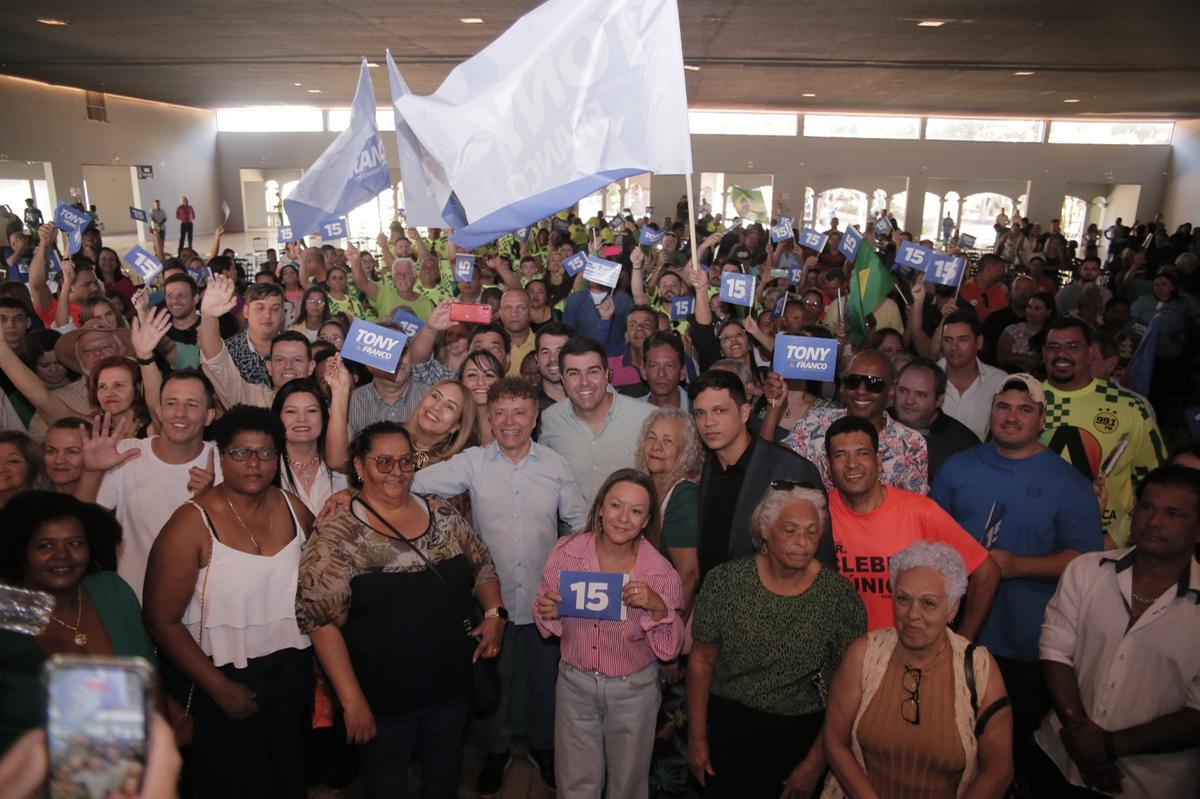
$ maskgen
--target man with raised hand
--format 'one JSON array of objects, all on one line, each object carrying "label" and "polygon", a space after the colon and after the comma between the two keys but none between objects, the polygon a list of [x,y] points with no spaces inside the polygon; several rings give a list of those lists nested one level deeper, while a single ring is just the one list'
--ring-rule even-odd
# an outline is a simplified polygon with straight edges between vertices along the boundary
[{"label": "man with raised hand", "polygon": [[261,384],[249,381],[239,372],[224,341],[219,336],[219,317],[237,305],[236,288],[232,280],[222,275],[213,275],[201,303],[201,319],[198,336],[201,353],[201,366],[214,385],[217,396],[227,408],[239,403],[270,408],[276,389],[292,379],[310,376],[316,366],[311,356],[311,344],[303,334],[296,331],[285,331],[277,334],[268,345],[267,384]]},{"label": "man with raised hand", "polygon": [[451,497],[470,492],[475,527],[490,549],[497,568],[509,616],[499,662],[502,692],[498,711],[482,721],[482,743],[488,754],[477,785],[481,796],[497,796],[503,789],[503,774],[510,760],[511,733],[508,722],[508,706],[517,646],[526,648],[526,669],[534,715],[529,756],[548,786],[554,787],[554,710],[559,648],[555,639],[542,639],[533,622],[532,609],[543,566],[557,540],[560,518],[572,532],[586,527],[588,509],[567,461],[557,452],[530,439],[538,418],[536,390],[519,377],[506,377],[489,387],[487,412],[495,440],[486,447],[474,447],[415,473],[413,491]]},{"label": "man with raised hand", "polygon": [[[29,267],[28,286],[35,312],[47,328],[54,326],[60,300],[52,295],[48,287],[49,253],[55,246],[58,229],[52,222],[40,226],[38,230],[39,240]],[[79,259],[75,266],[75,274],[67,298],[70,318],[77,327],[81,324],[82,305],[87,299],[103,294],[103,287],[96,277],[94,269],[86,259]]]},{"label": "man with raised hand", "polygon": [[[284,297],[282,288],[274,283],[254,283],[246,289],[244,297],[245,303],[243,310],[246,323],[245,329],[225,340],[225,348],[245,382],[266,386],[270,385],[271,379],[268,367],[272,343],[277,335],[284,329]],[[224,306],[222,312],[233,310],[237,302],[235,297],[233,304]],[[210,281],[206,296],[212,292],[213,281]]]},{"label": "man with raised hand", "polygon": [[84,433],[84,470],[74,493],[77,498],[113,509],[124,533],[118,555],[118,572],[141,598],[148,556],[157,534],[180,504],[222,479],[215,446],[203,440],[204,429],[215,418],[215,402],[211,383],[200,371],[185,368],[164,377],[159,396],[160,434],[147,439],[124,438],[126,429],[113,429],[109,417],[95,417],[92,431]]}]

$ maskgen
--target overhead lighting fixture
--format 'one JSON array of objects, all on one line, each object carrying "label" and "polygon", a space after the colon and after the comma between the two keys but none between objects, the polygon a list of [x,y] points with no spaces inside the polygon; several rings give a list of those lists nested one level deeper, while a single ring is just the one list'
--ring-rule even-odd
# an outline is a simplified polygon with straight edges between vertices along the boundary
[{"label": "overhead lighting fixture", "polygon": [[322,90],[318,89],[311,89],[311,88],[306,90],[308,94],[309,93],[312,94],[316,94],[321,93]]},{"label": "overhead lighting fixture", "polygon": [[1012,74],[1015,76],[1031,76],[1035,75],[1035,71],[1016,71]]},{"label": "overhead lighting fixture", "polygon": [[471,17],[465,18],[460,18],[460,22],[464,24],[480,24],[484,22],[483,18]]},{"label": "overhead lighting fixture", "polygon": [[66,26],[70,23],[68,20],[53,18],[37,18],[37,22],[44,25],[57,27]]},{"label": "overhead lighting fixture", "polygon": [[812,98],[816,97],[816,93],[804,93],[803,92],[802,97],[807,98]]},{"label": "overhead lighting fixture", "polygon": [[941,27],[946,24],[944,20],[923,20],[917,23],[918,27],[930,27],[932,28]]},{"label": "overhead lighting fixture", "polygon": [[304,85],[300,82],[294,82],[294,84],[292,84],[296,87],[301,87]]},{"label": "overhead lighting fixture", "polygon": [[1063,100],[1064,103],[1078,103],[1082,101],[1078,98],[1068,98]]},{"label": "overhead lighting fixture", "polygon": [[377,63],[371,62],[367,62],[367,67],[370,68],[379,68],[379,64]]},{"label": "overhead lighting fixture", "polygon": [[699,71],[701,68],[698,66],[685,64],[683,68],[688,71]]}]

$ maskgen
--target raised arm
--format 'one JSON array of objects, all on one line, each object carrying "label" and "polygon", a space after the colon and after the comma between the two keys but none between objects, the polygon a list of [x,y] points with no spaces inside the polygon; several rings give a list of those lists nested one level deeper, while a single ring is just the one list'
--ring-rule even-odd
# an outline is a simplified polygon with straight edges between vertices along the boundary
[{"label": "raised arm", "polygon": [[143,396],[155,427],[161,429],[160,396],[162,376],[154,358],[156,348],[172,325],[170,312],[164,308],[150,310],[143,319],[136,316],[132,319],[131,325],[132,329],[131,340],[143,381]]},{"label": "raised arm", "polygon": [[429,253],[429,249],[427,248],[423,239],[415,227],[406,228],[405,237],[409,240],[413,250],[417,257],[420,258]]},{"label": "raised arm", "polygon": [[61,418],[77,415],[71,409],[49,391],[38,376],[25,365],[2,337],[0,337],[0,368],[16,388],[37,409],[49,426]]},{"label": "raised arm", "polygon": [[[368,275],[362,264],[361,252],[352,244],[347,244],[346,255],[356,287],[372,302],[378,297],[379,289],[372,275]],[[387,247],[385,242],[383,249],[387,252]]]},{"label": "raised arm", "polygon": [[632,265],[631,288],[632,297],[635,305],[649,305],[650,301],[646,290],[644,273],[646,264],[646,258],[641,246],[637,246],[630,252],[630,260]]},{"label": "raised arm", "polygon": [[200,314],[201,319],[198,331],[198,339],[203,358],[210,360],[216,359],[225,348],[220,332],[219,321],[220,316],[232,310],[237,305],[236,284],[224,275],[215,274],[210,280],[201,302]]},{"label": "raised arm", "polygon": [[712,326],[713,318],[708,293],[708,274],[693,263],[684,269],[684,278],[693,288],[695,300],[693,310],[693,317],[698,325]]},{"label": "raised arm", "polygon": [[211,261],[215,257],[220,254],[221,250],[220,245],[222,237],[225,231],[223,225],[218,225],[214,230],[212,248],[208,256],[207,260]]},{"label": "raised arm", "polygon": [[453,300],[443,300],[430,315],[426,323],[407,344],[413,365],[425,363],[432,357],[437,334],[450,328],[453,324],[450,318],[450,310]]},{"label": "raised arm", "polygon": [[923,280],[919,280],[911,286],[913,301],[909,311],[905,334],[906,341],[911,344],[922,357],[932,357],[933,349],[931,337],[924,332],[923,325],[924,308],[927,291]]},{"label": "raised arm", "polygon": [[56,308],[53,329],[60,331],[67,331],[73,326],[70,314],[69,301],[70,293],[75,277],[75,268],[72,258],[67,258],[62,261],[58,302]]},{"label": "raised arm", "polygon": [[486,262],[489,267],[493,268],[506,287],[511,288],[519,289],[523,287],[520,277],[514,273],[505,258],[495,255],[488,257]]},{"label": "raised arm", "polygon": [[341,472],[349,472],[350,434],[348,419],[348,407],[353,381],[339,353],[331,358],[325,380],[331,391],[331,397],[324,449],[325,460],[328,467]]},{"label": "raised arm", "polygon": [[58,231],[57,227],[51,223],[46,223],[38,227],[39,242],[34,252],[29,268],[29,279],[28,286],[35,308],[40,310],[48,307],[53,299],[48,286],[48,268],[49,250],[54,247]]}]

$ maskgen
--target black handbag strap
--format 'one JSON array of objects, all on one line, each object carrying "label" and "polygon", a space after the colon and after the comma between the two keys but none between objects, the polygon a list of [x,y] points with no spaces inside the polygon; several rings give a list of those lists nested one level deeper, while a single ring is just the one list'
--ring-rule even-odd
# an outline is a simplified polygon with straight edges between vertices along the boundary
[{"label": "black handbag strap", "polygon": [[978,697],[973,658],[976,647],[974,643],[968,643],[965,648],[964,659],[964,663],[965,681],[969,692],[971,709],[973,715],[978,713]]},{"label": "black handbag strap", "polygon": [[[459,598],[436,566],[415,544],[400,533],[394,526],[359,495],[353,498],[352,502],[358,502],[390,531],[391,536],[406,544],[424,563],[429,571],[435,575],[455,604],[460,604]],[[471,613],[466,611],[463,615],[462,622],[464,632],[469,636],[474,626],[470,621]],[[460,605],[460,610],[464,609]]]}]

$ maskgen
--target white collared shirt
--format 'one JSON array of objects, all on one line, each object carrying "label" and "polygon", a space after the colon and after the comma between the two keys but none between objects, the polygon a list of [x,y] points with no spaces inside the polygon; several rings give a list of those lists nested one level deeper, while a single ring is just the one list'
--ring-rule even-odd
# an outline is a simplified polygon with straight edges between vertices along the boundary
[{"label": "white collared shirt", "polygon": [[[1115,731],[1141,724],[1185,708],[1200,710],[1200,568],[1200,563],[1193,559],[1189,573],[1160,596],[1133,624],[1129,626],[1135,548],[1082,554],[1067,566],[1045,614],[1039,645],[1040,659],[1065,664],[1075,669],[1080,697],[1091,720],[1105,730]],[[1116,760],[1123,777],[1122,798],[1153,799],[1194,795],[1200,780],[1200,743],[1190,749],[1161,753],[1130,755]],[[1071,761],[1058,734],[1062,726],[1055,712],[1050,712],[1035,735],[1039,745],[1073,784],[1086,787],[1076,765]]]},{"label": "white collared shirt", "polygon": [[[987,439],[990,423],[990,413],[993,397],[1008,377],[1008,373],[1002,370],[984,363],[976,357],[978,376],[965,392],[960,392],[948,378],[945,397],[941,410],[971,429],[982,442]],[[937,362],[944,371],[948,368],[944,357]]]}]

